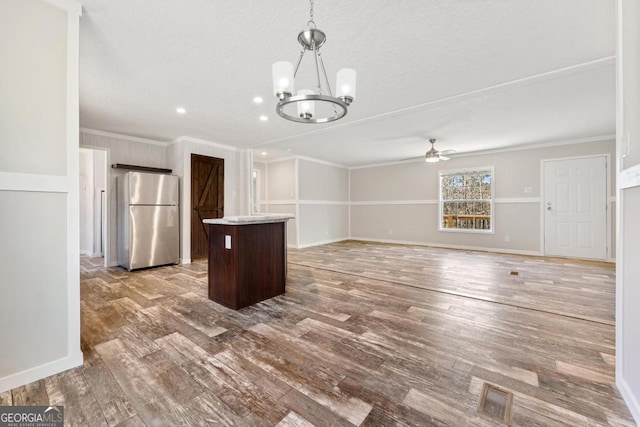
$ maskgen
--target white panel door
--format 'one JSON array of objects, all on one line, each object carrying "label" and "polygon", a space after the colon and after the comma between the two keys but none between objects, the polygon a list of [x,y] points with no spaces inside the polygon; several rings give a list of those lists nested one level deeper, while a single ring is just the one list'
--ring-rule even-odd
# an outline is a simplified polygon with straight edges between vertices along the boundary
[{"label": "white panel door", "polygon": [[564,160],[544,161],[544,255],[573,257],[605,260],[607,255],[607,165],[606,156]]}]

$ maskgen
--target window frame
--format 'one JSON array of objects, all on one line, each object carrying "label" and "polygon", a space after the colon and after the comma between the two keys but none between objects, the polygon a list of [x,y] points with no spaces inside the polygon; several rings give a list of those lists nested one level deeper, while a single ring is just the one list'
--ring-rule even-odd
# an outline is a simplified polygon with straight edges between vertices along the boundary
[{"label": "window frame", "polygon": [[[439,196],[438,201],[438,231],[445,232],[480,234],[495,234],[495,171],[494,166],[481,166],[477,167],[469,167],[453,169],[439,170],[438,173],[438,181],[439,185],[438,192]],[[491,171],[491,199],[489,200],[490,206],[490,229],[447,228],[443,226],[443,219],[444,215],[443,208],[444,204],[443,195],[443,189],[442,185],[443,175],[450,175],[458,173],[463,173],[476,172],[479,171]],[[468,201],[487,201],[487,199],[468,199]]]}]

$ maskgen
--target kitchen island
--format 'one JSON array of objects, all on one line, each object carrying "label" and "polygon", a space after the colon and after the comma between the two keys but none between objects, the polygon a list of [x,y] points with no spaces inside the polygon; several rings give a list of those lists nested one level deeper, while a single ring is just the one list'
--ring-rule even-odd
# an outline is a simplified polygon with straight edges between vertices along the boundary
[{"label": "kitchen island", "polygon": [[285,293],[286,273],[286,223],[293,215],[267,215],[237,216],[218,219],[206,219],[202,222],[208,225],[209,238],[208,273],[208,298],[225,306],[236,310]]}]

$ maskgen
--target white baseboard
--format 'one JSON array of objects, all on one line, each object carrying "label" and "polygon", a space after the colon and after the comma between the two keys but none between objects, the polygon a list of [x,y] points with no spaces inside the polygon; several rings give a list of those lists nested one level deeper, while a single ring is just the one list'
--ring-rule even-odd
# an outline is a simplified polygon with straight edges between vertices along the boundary
[{"label": "white baseboard", "polygon": [[83,364],[83,355],[81,351],[76,354],[60,359],[1,378],[0,379],[0,393],[7,391],[12,389],[41,379],[73,368]]},{"label": "white baseboard", "polygon": [[484,247],[457,245],[452,245],[439,243],[423,242],[398,240],[378,239],[355,237],[351,237],[347,240],[353,240],[367,242],[398,244],[432,247],[450,249],[467,250],[489,252],[533,256],[542,256],[541,252],[537,251],[515,250],[502,248]]},{"label": "white baseboard", "polygon": [[637,424],[640,425],[640,403],[636,397],[631,390],[628,384],[622,376],[623,375],[616,375],[616,384],[619,391],[624,400],[628,407],[631,414]]},{"label": "white baseboard", "polygon": [[349,238],[345,237],[343,238],[333,239],[321,241],[319,241],[303,244],[297,246],[298,249],[301,249],[316,246],[333,243],[349,240]]},{"label": "white baseboard", "polygon": [[104,255],[101,253],[92,253],[89,255],[93,258],[97,257],[101,257]]},{"label": "white baseboard", "polygon": [[181,259],[183,258],[179,259],[179,264],[191,264],[192,262],[192,260],[190,259],[185,259],[187,258],[183,259]]},{"label": "white baseboard", "polygon": [[80,249],[80,251],[79,251],[81,255],[84,255],[92,257],[92,252],[89,250]]}]

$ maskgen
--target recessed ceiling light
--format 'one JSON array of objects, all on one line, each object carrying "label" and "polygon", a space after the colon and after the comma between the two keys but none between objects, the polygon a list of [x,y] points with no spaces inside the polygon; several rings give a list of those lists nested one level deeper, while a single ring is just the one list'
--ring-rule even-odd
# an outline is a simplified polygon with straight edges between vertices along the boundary
[{"label": "recessed ceiling light", "polygon": [[178,107],[177,109],[176,107],[176,112],[179,114],[184,114],[186,113],[186,109],[182,107]]},{"label": "recessed ceiling light", "polygon": [[262,121],[268,121],[268,117],[266,115],[262,115],[258,118]]},{"label": "recessed ceiling light", "polygon": [[287,148],[286,151],[288,152],[292,152],[292,148]]},{"label": "recessed ceiling light", "polygon": [[253,98],[253,102],[257,104],[261,104],[263,102],[263,98],[259,96],[257,96]]},{"label": "recessed ceiling light", "polygon": [[263,152],[265,151],[261,152],[261,155],[266,156],[267,154],[267,152]]}]

